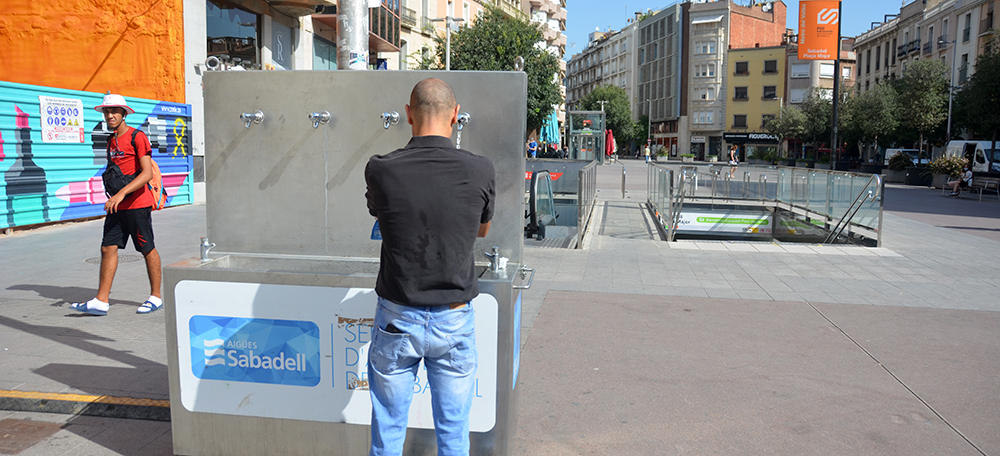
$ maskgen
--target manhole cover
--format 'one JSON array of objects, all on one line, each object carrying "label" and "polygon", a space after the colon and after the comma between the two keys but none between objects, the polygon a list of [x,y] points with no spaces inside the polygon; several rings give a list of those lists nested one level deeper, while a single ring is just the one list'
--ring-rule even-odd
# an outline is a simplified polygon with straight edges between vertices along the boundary
[{"label": "manhole cover", "polygon": [[[118,259],[120,263],[118,264],[135,262],[143,260],[143,256],[138,254],[127,254],[125,255],[119,255]],[[92,257],[84,260],[85,263],[99,265],[101,261],[101,257]]]},{"label": "manhole cover", "polygon": [[53,423],[34,421],[11,419],[0,420],[0,454],[17,454],[43,440],[59,431],[63,426],[58,423]]}]

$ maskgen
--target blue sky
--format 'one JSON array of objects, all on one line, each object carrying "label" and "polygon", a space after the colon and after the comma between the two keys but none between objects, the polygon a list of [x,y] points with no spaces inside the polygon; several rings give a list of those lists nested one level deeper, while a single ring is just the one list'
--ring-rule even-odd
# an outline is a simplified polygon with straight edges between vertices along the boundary
[{"label": "blue sky", "polygon": [[[677,2],[666,0],[566,0],[568,13],[565,32],[567,39],[566,59],[580,52],[586,47],[588,36],[596,27],[603,31],[609,29],[617,30],[627,26],[627,18],[634,17],[635,11],[657,10]],[[842,6],[843,12],[842,37],[856,36],[870,29],[872,21],[882,21],[884,14],[898,14],[903,2],[909,3],[915,0],[852,0],[843,2]],[[785,1],[787,8],[787,28],[797,29],[794,19],[798,11],[798,0]],[[747,4],[748,0],[735,0],[741,4]]]}]

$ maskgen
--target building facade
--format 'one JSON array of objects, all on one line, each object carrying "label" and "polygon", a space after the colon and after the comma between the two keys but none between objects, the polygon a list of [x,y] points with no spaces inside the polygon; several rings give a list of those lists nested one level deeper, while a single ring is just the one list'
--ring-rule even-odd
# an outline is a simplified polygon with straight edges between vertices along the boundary
[{"label": "building facade", "polygon": [[686,97],[682,89],[683,35],[685,19],[683,4],[675,4],[645,17],[637,24],[637,69],[635,99],[638,107],[636,114],[644,114],[648,116],[649,140],[655,145],[654,150],[659,150],[661,146],[672,156],[677,156],[682,135],[680,128],[681,108]]},{"label": "building facade", "polygon": [[[567,38],[564,33],[568,14],[565,0],[528,0],[531,21],[540,25],[542,29],[543,41],[538,44],[557,58],[560,66],[559,73],[556,77],[559,82],[561,95],[565,101],[566,95],[565,79],[567,67],[564,59],[567,42]],[[558,123],[564,125],[566,106],[564,102],[556,106]]]},{"label": "building facade", "polygon": [[778,116],[784,94],[786,46],[774,46],[757,48],[734,49],[728,50],[728,61],[732,70],[726,99],[727,107],[726,130],[724,137],[726,143],[739,145],[740,161],[745,160],[749,147],[777,147],[778,139],[766,133],[764,126],[770,120]]},{"label": "building facade", "polygon": [[784,45],[786,5],[780,1],[747,6],[739,5],[731,1],[708,2],[685,4],[689,26],[685,35],[684,53],[687,63],[683,70],[686,76],[685,90],[687,94],[686,109],[681,108],[680,132],[681,153],[692,153],[700,160],[712,155],[721,157],[726,155],[723,136],[730,118],[727,110],[730,81],[734,75],[734,69],[727,58],[729,49],[765,48]]}]

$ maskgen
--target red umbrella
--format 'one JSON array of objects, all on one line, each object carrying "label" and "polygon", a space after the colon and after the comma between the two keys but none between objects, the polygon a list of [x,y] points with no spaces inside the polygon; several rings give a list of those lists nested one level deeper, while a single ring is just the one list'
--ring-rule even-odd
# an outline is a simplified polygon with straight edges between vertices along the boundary
[{"label": "red umbrella", "polygon": [[614,151],[614,144],[615,144],[612,130],[608,129],[605,133],[606,133],[605,138],[606,142],[605,147],[606,155],[611,156]]}]

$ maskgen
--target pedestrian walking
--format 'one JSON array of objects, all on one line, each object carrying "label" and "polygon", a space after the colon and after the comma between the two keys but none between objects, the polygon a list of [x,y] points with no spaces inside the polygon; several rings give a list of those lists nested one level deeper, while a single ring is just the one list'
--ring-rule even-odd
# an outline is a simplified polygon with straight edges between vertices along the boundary
[{"label": "pedestrian walking", "polygon": [[[101,247],[101,263],[97,295],[89,301],[71,304],[72,310],[102,316],[108,313],[112,283],[117,270],[119,249],[124,249],[131,237],[134,248],[144,256],[150,287],[150,296],[136,311],[141,314],[149,313],[162,308],[161,288],[161,260],[155,247],[151,216],[154,200],[151,192],[146,185],[152,177],[151,145],[147,137],[142,131],[128,126],[125,122],[126,115],[134,113],[121,95],[109,94],[103,98],[103,103],[94,109],[104,114],[106,126],[112,133],[108,139],[109,169],[116,164],[125,178],[132,178],[124,187],[110,195],[105,205],[106,212]],[[106,192],[111,183],[105,182]]]},{"label": "pedestrian walking", "polygon": [[650,162],[651,151],[649,145],[647,144],[644,150],[646,164]]},{"label": "pedestrian walking", "polygon": [[375,289],[378,299],[368,361],[368,376],[372,410],[370,455],[402,455],[412,395],[421,359],[431,388],[432,409],[439,455],[469,455],[469,420],[477,362],[472,299],[479,293],[473,251],[475,238],[487,236],[495,206],[495,169],[489,159],[455,147],[450,138],[460,110],[452,90],[444,81],[432,78],[420,81],[413,89],[406,110],[413,136],[405,147],[384,155],[372,156],[365,170],[368,211],[377,218],[382,235],[381,261]]}]

